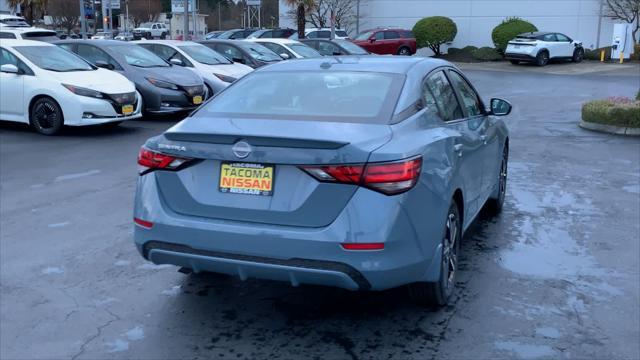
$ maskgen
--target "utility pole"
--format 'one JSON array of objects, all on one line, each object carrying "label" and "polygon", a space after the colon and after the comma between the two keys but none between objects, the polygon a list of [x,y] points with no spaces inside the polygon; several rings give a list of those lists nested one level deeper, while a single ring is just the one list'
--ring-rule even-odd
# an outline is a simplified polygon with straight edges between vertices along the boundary
[{"label": "utility pole", "polygon": [[[113,32],[113,18],[112,14],[113,14],[112,4],[112,0],[107,0],[108,2],[109,20],[109,31]],[[102,0],[104,1],[106,0]]]},{"label": "utility pole", "polygon": [[193,35],[192,39],[195,40],[199,39],[198,38],[197,29],[197,5],[196,0],[191,0],[193,3],[192,11],[193,15]]},{"label": "utility pole", "polygon": [[111,1],[109,0],[102,0],[101,3],[101,15],[102,31],[106,31],[107,29],[107,25],[108,25],[105,18],[107,15],[107,5],[106,1]]},{"label": "utility pole", "polygon": [[596,49],[600,49],[600,43],[601,31],[603,15],[604,4],[605,0],[601,0],[600,3],[599,19],[598,20],[597,30]]},{"label": "utility pole", "polygon": [[221,2],[218,2],[218,30],[221,30]]},{"label": "utility pole", "polygon": [[360,0],[357,0],[356,9],[356,34],[359,34],[360,32]]},{"label": "utility pole", "polygon": [[81,35],[83,39],[86,39],[87,28],[86,27],[86,20],[85,7],[84,0],[80,0],[80,10],[81,30]]},{"label": "utility pole", "polygon": [[188,11],[189,0],[184,0],[184,10],[183,14],[184,18],[183,41],[187,41],[188,40],[189,28],[189,9]]}]

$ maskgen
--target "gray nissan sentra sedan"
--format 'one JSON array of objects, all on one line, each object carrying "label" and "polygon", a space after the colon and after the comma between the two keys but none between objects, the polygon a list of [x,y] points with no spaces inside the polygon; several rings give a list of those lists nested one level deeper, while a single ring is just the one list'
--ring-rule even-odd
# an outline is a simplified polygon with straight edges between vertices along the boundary
[{"label": "gray nissan sentra sedan", "polygon": [[488,108],[459,69],[448,62],[434,59],[367,56],[363,57],[322,58],[278,63],[261,69],[239,80],[164,134],[149,139],[139,153],[140,176],[138,180],[134,214],[136,246],[143,256],[154,263],[176,265],[195,272],[213,272],[237,275],[242,279],[257,278],[285,281],[294,284],[320,284],[352,290],[381,290],[408,284],[410,297],[422,304],[445,305],[454,288],[461,236],[486,202],[496,212],[501,209],[505,195],[509,141],[506,125],[496,117],[509,114],[512,106],[502,99],[492,99]]}]

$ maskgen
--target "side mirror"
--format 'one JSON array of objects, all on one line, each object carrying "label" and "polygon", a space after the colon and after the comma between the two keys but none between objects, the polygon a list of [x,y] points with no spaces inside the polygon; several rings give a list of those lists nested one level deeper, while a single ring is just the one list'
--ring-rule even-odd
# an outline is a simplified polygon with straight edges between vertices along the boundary
[{"label": "side mirror", "polygon": [[0,72],[16,74],[19,74],[19,70],[16,65],[10,64],[4,64],[0,66]]},{"label": "side mirror", "polygon": [[370,43],[375,43],[376,41],[375,37],[372,37],[369,39]]},{"label": "side mirror", "polygon": [[171,58],[173,59],[170,59],[170,63],[173,65],[180,66],[184,66],[183,62],[179,59],[175,58]]},{"label": "side mirror", "polygon": [[505,116],[510,114],[512,110],[512,106],[508,101],[501,99],[497,98],[493,98],[490,102],[491,112],[492,115],[499,116]]},{"label": "side mirror", "polygon": [[101,68],[103,68],[109,70],[113,70],[115,69],[114,65],[106,62],[102,60],[99,60],[95,62],[95,66]]},{"label": "side mirror", "polygon": [[289,54],[285,53],[281,53],[283,54],[279,54],[282,59],[287,60],[291,58]]}]

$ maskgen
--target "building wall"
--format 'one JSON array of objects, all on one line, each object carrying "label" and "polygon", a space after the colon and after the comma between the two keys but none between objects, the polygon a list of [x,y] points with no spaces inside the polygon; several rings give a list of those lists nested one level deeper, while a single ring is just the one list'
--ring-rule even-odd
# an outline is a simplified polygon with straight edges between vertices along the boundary
[{"label": "building wall", "polygon": [[[491,33],[492,29],[507,17],[517,16],[533,23],[542,31],[555,31],[564,33],[573,38],[583,41],[584,46],[588,48],[596,47],[598,40],[598,24],[601,0],[437,0],[361,0],[361,14],[360,29],[389,26],[412,28],[417,21],[426,16],[448,16],[456,22],[458,29],[458,34],[451,47],[463,47],[467,45],[482,46],[492,46]],[[600,35],[600,46],[610,45],[612,39],[613,21],[603,17]],[[280,9],[281,26],[295,27],[295,22],[286,15],[288,8],[281,0]]]}]

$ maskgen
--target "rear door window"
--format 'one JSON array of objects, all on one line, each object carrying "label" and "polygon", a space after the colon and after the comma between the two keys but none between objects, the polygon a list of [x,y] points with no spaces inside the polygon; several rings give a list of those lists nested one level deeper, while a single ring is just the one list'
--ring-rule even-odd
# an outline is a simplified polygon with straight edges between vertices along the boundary
[{"label": "rear door window", "polygon": [[330,42],[326,41],[320,41],[318,46],[318,50],[322,55],[329,56],[338,55],[342,54],[342,52],[340,48],[334,44]]},{"label": "rear door window", "polygon": [[384,40],[385,36],[384,32],[380,31],[375,34],[375,39],[378,40]]},{"label": "rear door window", "polygon": [[422,91],[429,90],[435,100],[440,116],[443,121],[451,121],[464,118],[464,116],[454,90],[443,71],[437,71],[437,72],[428,77],[425,83],[426,88]]},{"label": "rear door window", "polygon": [[397,39],[399,38],[399,34],[395,31],[385,31],[384,34],[384,38],[388,40],[393,39]]},{"label": "rear door window", "polygon": [[556,36],[555,34],[545,34],[542,39],[543,41],[548,42],[553,42],[557,41]]}]

